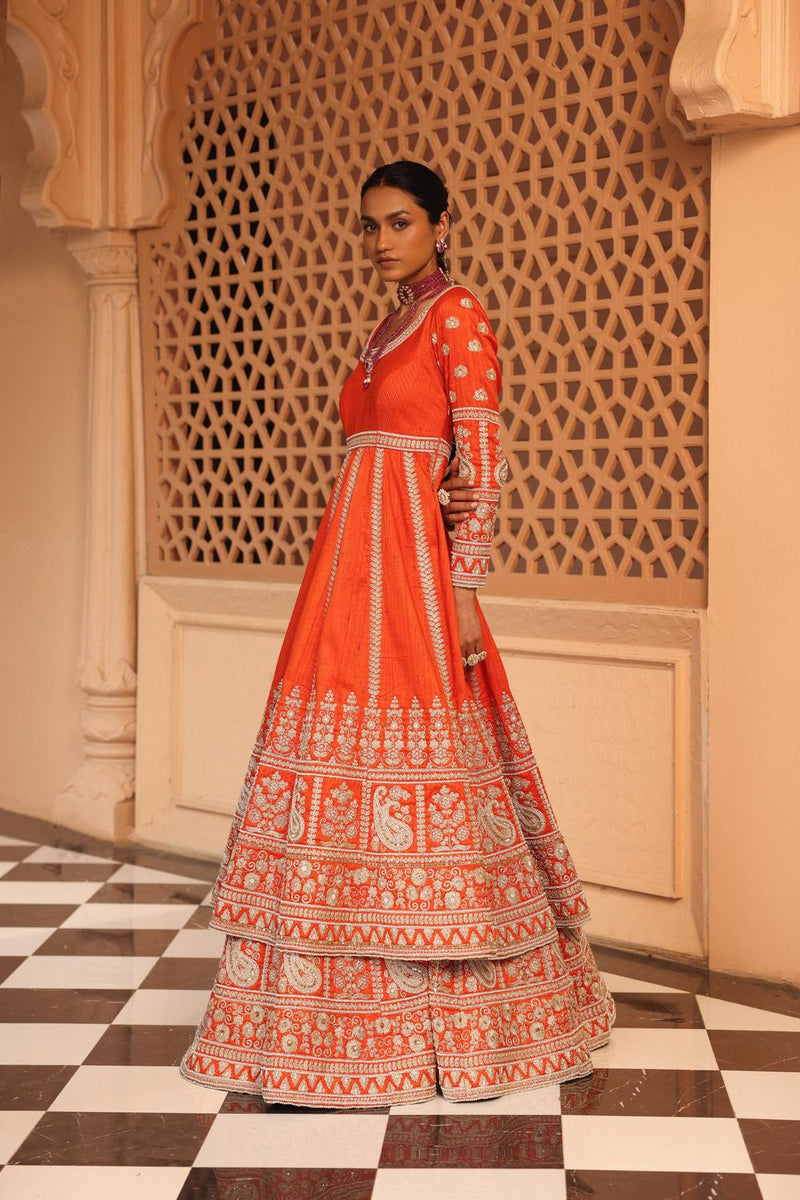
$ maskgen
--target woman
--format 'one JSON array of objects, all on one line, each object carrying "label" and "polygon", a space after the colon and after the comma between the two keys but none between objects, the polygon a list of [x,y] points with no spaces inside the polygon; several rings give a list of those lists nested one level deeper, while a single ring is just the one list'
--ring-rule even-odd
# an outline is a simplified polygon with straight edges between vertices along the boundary
[{"label": "woman", "polygon": [[[550,806],[501,662],[476,597],[485,580],[498,498],[508,472],[499,434],[497,341],[479,299],[447,274],[444,252],[450,225],[447,188],[427,166],[405,160],[378,168],[363,184],[361,221],[365,249],[385,283],[397,286],[399,304],[373,331],[339,398],[347,448],[292,613],[213,893],[211,926],[227,935],[207,1009],[180,1069],[197,1082],[294,1104],[339,1108],[428,1100],[440,1089],[447,1100],[471,1100],[584,1076],[591,1070],[590,1050],[607,1042],[616,1011],[581,927],[590,917],[584,894]],[[440,514],[453,492],[457,521],[449,538]],[[453,444],[458,474],[447,472]]]}]

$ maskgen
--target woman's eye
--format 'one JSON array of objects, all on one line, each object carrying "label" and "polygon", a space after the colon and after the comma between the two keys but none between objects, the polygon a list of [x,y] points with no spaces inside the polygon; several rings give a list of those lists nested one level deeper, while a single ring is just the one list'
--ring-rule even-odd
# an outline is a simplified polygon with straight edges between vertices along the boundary
[{"label": "woman's eye", "polygon": [[407,223],[403,220],[400,220],[395,223],[397,227],[398,226],[402,227],[406,227]]}]

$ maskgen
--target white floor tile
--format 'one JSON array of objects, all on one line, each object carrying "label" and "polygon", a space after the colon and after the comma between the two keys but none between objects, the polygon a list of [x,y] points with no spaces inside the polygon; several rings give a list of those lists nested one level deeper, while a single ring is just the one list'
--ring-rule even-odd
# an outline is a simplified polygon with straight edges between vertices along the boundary
[{"label": "white floor tile", "polygon": [[613,973],[607,971],[602,973],[604,980],[612,992],[661,992],[674,993],[684,990]]},{"label": "white floor tile", "polygon": [[209,998],[209,989],[200,990],[168,989],[144,989],[135,993],[114,1019],[114,1024],[174,1024],[192,1026],[197,1024],[203,1015]]},{"label": "white floor tile", "polygon": [[189,1172],[189,1167],[153,1167],[125,1166],[111,1167],[89,1166],[12,1166],[4,1167],[0,1175],[0,1200],[86,1200],[87,1196],[103,1200],[112,1197],[116,1200],[175,1200]]},{"label": "white floor tile", "polygon": [[[12,861],[0,861],[0,877],[5,875],[15,867],[19,865],[19,860],[14,860]],[[2,855],[0,852],[0,859],[2,859]]]},{"label": "white floor tile", "polygon": [[0,1122],[0,1162],[6,1163],[26,1138],[44,1113],[40,1111],[26,1110],[4,1110]]},{"label": "white floor tile", "polygon": [[0,836],[0,847],[5,846],[28,845],[34,844],[28,840],[23,838],[14,838],[6,836]]},{"label": "white floor tile", "polygon": [[183,1078],[174,1066],[95,1066],[81,1066],[70,1079],[51,1106],[51,1110],[77,1112],[208,1113],[218,1112],[227,1097],[224,1090],[199,1086]]},{"label": "white floor tile", "polygon": [[94,904],[84,904],[70,915],[62,924],[63,928],[179,929],[187,922],[196,910],[196,905],[172,904],[119,903],[98,903]]},{"label": "white floor tile", "polygon": [[800,1031],[800,1018],[794,1017],[699,994],[696,999],[707,1029],[760,1031]]},{"label": "white floor tile", "polygon": [[32,954],[43,944],[54,931],[53,927],[0,926],[0,956],[18,956]]},{"label": "white floor tile", "polygon": [[800,1200],[800,1175],[762,1174],[757,1174],[756,1178],[763,1200]]},{"label": "white floor tile", "polygon": [[86,863],[112,863],[114,859],[100,857],[61,847],[43,845],[39,847],[24,860],[28,863],[73,863],[77,864]]},{"label": "white floor tile", "polygon": [[41,955],[28,958],[15,969],[0,986],[0,998],[3,988],[105,988],[132,990],[139,986],[158,961],[157,957],[114,955],[82,956]]},{"label": "white floor tile", "polygon": [[657,1029],[642,1027],[613,1027],[609,1044],[591,1052],[594,1068],[659,1068],[693,1070],[702,1069],[717,1070],[717,1064],[707,1032],[703,1029]]},{"label": "white floor tile", "polygon": [[564,1200],[566,1193],[565,1176],[563,1170],[547,1169],[460,1169],[422,1168],[417,1169],[386,1168],[378,1170],[371,1200],[470,1200],[546,1200]]},{"label": "white floor tile", "polygon": [[71,1065],[81,1063],[107,1029],[106,1024],[49,1023],[10,1023],[0,1022],[0,1063],[8,1065],[41,1065],[48,1064]]},{"label": "white floor tile", "polygon": [[130,863],[120,865],[119,870],[110,877],[109,882],[120,883],[133,883],[137,882],[148,883],[170,883],[174,882],[189,883],[202,883],[207,881],[188,876],[153,869]]},{"label": "white floor tile", "polygon": [[221,1114],[217,1116],[196,1158],[195,1166],[214,1167],[234,1166],[290,1168],[302,1164],[304,1168],[376,1168],[378,1163],[388,1119],[386,1114],[319,1114],[310,1112],[295,1114]]},{"label": "white floor tile", "polygon": [[439,1094],[431,1100],[414,1103],[393,1103],[390,1108],[390,1114],[409,1116],[419,1115],[442,1114],[458,1117],[480,1113],[491,1115],[515,1114],[520,1115],[558,1115],[561,1111],[559,1085],[551,1085],[527,1089],[480,1101],[459,1102],[449,1101]]},{"label": "white floor tile", "polygon": [[175,936],[163,953],[162,957],[205,957],[217,959],[221,956],[223,950],[225,937],[224,932],[214,929],[181,929]]},{"label": "white floor tile", "polygon": [[583,1115],[567,1115],[562,1118],[565,1169],[691,1172],[752,1172],[751,1162],[736,1118],[696,1118]]},{"label": "white floor tile", "polygon": [[721,1074],[737,1118],[746,1118],[800,1121],[800,1072],[734,1071],[725,1070]]},{"label": "white floor tile", "polygon": [[0,881],[0,904],[23,904],[27,905],[62,904],[83,905],[103,885],[101,881],[86,882],[46,881]]}]

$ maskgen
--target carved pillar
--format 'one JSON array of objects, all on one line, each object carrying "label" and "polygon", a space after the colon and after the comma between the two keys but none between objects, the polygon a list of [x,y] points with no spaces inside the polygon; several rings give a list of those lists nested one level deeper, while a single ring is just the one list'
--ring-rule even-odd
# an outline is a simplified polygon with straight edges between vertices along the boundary
[{"label": "carved pillar", "polygon": [[80,724],[86,745],[86,761],[56,800],[54,818],[63,824],[80,826],[102,836],[120,837],[131,831],[133,815],[136,702],[136,579],[134,473],[134,415],[141,403],[140,334],[134,235],[126,230],[76,236],[66,244],[86,273],[90,296],[89,463],[85,589],[79,681],[87,700]]},{"label": "carved pillar", "polygon": [[134,229],[159,224],[172,202],[164,156],[164,130],[169,108],[169,74],[178,45],[212,7],[209,0],[5,0],[0,0],[0,33],[20,63],[25,81],[24,111],[34,140],[22,200],[38,224],[68,234],[67,246],[87,274],[91,319],[87,397],[89,420],[87,550],[79,682],[87,701],[79,724],[85,741],[85,761],[54,802],[55,820],[106,837],[126,836],[133,826],[136,681],[137,542],[143,535],[137,516],[137,480],[140,476],[141,358]]}]

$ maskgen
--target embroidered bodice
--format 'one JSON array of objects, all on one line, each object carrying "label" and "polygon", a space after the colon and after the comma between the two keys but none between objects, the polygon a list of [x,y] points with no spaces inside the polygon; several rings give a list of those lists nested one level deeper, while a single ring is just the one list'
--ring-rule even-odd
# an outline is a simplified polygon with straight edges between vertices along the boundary
[{"label": "embroidered bodice", "polygon": [[[464,482],[475,491],[479,507],[450,533],[450,561],[453,584],[475,588],[485,583],[500,494],[509,472],[501,441],[499,410],[500,376],[496,338],[480,300],[464,286],[455,283],[420,307],[411,324],[390,341],[373,366],[369,385],[364,387],[365,370],[362,360],[345,384],[340,399],[340,412],[349,447],[368,444],[369,435],[404,438],[424,450],[430,445],[434,460],[431,480],[434,498],[454,445]],[[365,354],[380,325],[372,333],[365,346]]]}]

